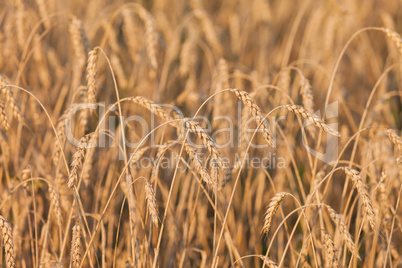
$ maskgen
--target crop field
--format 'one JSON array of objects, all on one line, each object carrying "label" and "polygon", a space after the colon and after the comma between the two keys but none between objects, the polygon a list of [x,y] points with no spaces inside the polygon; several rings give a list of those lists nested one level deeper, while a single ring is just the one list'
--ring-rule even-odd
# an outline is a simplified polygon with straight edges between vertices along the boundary
[{"label": "crop field", "polygon": [[0,0],[0,267],[7,267],[262,267],[402,267],[402,54],[402,2],[398,0],[203,0],[86,0]]}]

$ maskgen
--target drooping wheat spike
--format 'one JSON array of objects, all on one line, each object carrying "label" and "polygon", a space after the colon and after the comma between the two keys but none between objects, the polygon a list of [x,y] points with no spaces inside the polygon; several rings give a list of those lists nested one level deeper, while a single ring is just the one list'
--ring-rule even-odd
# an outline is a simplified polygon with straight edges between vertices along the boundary
[{"label": "drooping wheat spike", "polygon": [[80,267],[81,257],[81,227],[79,221],[76,221],[74,228],[73,226],[72,235],[71,255],[71,261],[72,267],[76,268]]},{"label": "drooping wheat spike", "polygon": [[326,232],[324,232],[324,245],[326,256],[326,263],[330,264],[329,265],[329,267],[336,267],[336,268],[340,267],[339,262],[337,255],[337,250],[335,247],[332,237]]},{"label": "drooping wheat spike", "polygon": [[152,186],[148,180],[146,180],[145,185],[145,193],[147,204],[148,209],[151,216],[152,221],[154,225],[158,226],[158,213],[156,204],[156,200],[153,188],[152,187]]},{"label": "drooping wheat spike", "polygon": [[185,128],[190,130],[191,132],[195,134],[202,140],[204,145],[208,150],[211,157],[217,163],[221,170],[223,170],[225,166],[222,159],[221,155],[215,143],[211,137],[207,134],[204,128],[197,122],[188,118],[184,118],[182,121],[184,122]]},{"label": "drooping wheat spike", "polygon": [[[174,120],[174,118],[164,111],[161,106],[146,98],[141,96],[136,96],[138,97],[131,97],[130,100],[131,101],[145,108],[160,118],[166,121],[170,121]],[[170,122],[170,124],[176,127],[178,126],[178,122]]]},{"label": "drooping wheat spike", "polygon": [[150,149],[149,145],[144,147],[140,148],[135,151],[132,155],[130,159],[130,166],[133,167],[141,158],[148,149]]},{"label": "drooping wheat spike", "polygon": [[70,175],[68,181],[67,185],[69,189],[70,189],[77,185],[78,177],[78,171],[81,165],[85,152],[85,147],[88,140],[87,136],[83,136],[85,137],[82,137],[77,146],[77,149],[73,155],[72,159]]},{"label": "drooping wheat spike", "polygon": [[262,231],[263,233],[268,234],[269,232],[272,221],[272,219],[280,205],[283,199],[289,193],[284,192],[280,192],[276,194],[275,195],[271,200],[269,204],[265,215],[263,228]]},{"label": "drooping wheat spike", "polygon": [[330,214],[330,217],[334,223],[335,223],[338,228],[343,240],[345,243],[347,247],[354,256],[361,260],[357,249],[353,241],[353,239],[349,231],[348,230],[347,226],[343,219],[342,215],[336,213],[336,211],[331,207],[327,205],[328,206],[326,206]]},{"label": "drooping wheat spike", "polygon": [[264,119],[264,117],[262,111],[256,103],[254,99],[246,92],[238,89],[231,89],[230,91],[234,93],[235,93],[239,100],[241,100],[249,109],[259,127],[263,132],[264,137],[268,144],[273,147],[276,147],[276,143],[270,132],[268,123]]},{"label": "drooping wheat spike", "polygon": [[87,91],[86,102],[89,103],[95,103],[96,101],[96,95],[97,91],[96,82],[97,69],[98,55],[98,48],[95,48],[88,53],[87,73],[86,77],[87,81]]},{"label": "drooping wheat spike", "polygon": [[363,213],[365,220],[369,223],[371,227],[374,231],[376,230],[376,226],[374,210],[373,211],[372,201],[369,194],[367,190],[368,186],[364,183],[360,174],[357,170],[351,169],[347,167],[344,167],[343,169],[347,176],[350,176],[352,180],[353,184],[353,186],[357,189],[359,196],[362,200],[363,206]]},{"label": "drooping wheat spike", "polygon": [[397,146],[398,149],[400,154],[402,154],[402,138],[397,134],[395,130],[391,129],[388,129],[386,132],[389,138],[394,145]]},{"label": "drooping wheat spike", "polygon": [[2,94],[4,97],[5,103],[8,104],[8,105],[12,112],[12,116],[17,119],[20,124],[25,125],[25,121],[15,100],[11,92],[8,87],[8,83],[5,77],[1,75],[0,76],[0,90]]},{"label": "drooping wheat spike", "polygon": [[304,108],[300,106],[296,105],[285,105],[286,108],[291,112],[311,122],[317,127],[324,131],[325,132],[330,134],[334,136],[340,137],[340,133],[332,128],[326,124],[317,116],[311,113]]},{"label": "drooping wheat spike", "polygon": [[381,28],[381,29],[393,43],[394,43],[398,50],[401,55],[402,53],[402,39],[400,35],[396,32],[390,29],[386,28]]},{"label": "drooping wheat spike", "polygon": [[145,9],[141,8],[138,10],[138,14],[142,21],[144,22],[145,26],[145,30],[146,46],[148,57],[149,57],[150,65],[153,71],[156,71],[158,67],[158,64],[156,55],[157,51],[156,46],[157,46],[155,29],[154,25],[154,21],[152,17]]},{"label": "drooping wheat spike", "polygon": [[6,112],[4,107],[4,103],[0,100],[0,120],[3,128],[7,133],[10,129],[10,128],[7,117]]},{"label": "drooping wheat spike", "polygon": [[202,180],[206,183],[209,188],[212,189],[214,188],[214,184],[211,178],[200,157],[196,151],[194,147],[193,147],[187,143],[184,143],[185,149],[191,160],[192,160],[197,171],[200,175]]},{"label": "drooping wheat spike", "polygon": [[5,249],[5,263],[7,268],[14,268],[16,267],[15,262],[14,245],[12,232],[12,228],[8,222],[4,217],[0,215],[0,227],[2,231],[3,242]]},{"label": "drooping wheat spike", "polygon": [[260,257],[261,259],[268,268],[276,268],[278,267],[277,264],[266,256],[262,255],[260,255]]}]

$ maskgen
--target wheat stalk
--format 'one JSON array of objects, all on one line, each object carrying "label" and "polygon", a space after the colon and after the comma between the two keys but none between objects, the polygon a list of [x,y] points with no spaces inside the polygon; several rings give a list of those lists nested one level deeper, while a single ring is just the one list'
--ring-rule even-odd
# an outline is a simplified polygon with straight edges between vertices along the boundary
[{"label": "wheat stalk", "polygon": [[347,167],[345,167],[341,169],[343,169],[347,176],[351,177],[353,184],[353,186],[357,189],[359,196],[362,200],[363,206],[363,212],[365,220],[368,222],[373,230],[376,230],[376,226],[374,210],[373,211],[372,201],[369,194],[367,190],[368,186],[362,181],[362,178],[360,174],[357,170],[351,169]]},{"label": "wheat stalk", "polygon": [[289,193],[284,192],[280,192],[276,194],[275,195],[271,200],[269,204],[265,215],[263,228],[262,231],[262,232],[266,234],[269,233],[270,228],[272,221],[272,219],[280,205],[283,199]]}]

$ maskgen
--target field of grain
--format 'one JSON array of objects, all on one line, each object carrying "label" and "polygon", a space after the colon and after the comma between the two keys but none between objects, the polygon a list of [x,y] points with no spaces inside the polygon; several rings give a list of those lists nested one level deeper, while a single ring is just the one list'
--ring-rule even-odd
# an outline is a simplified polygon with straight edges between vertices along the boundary
[{"label": "field of grain", "polygon": [[402,267],[402,200],[402,42],[402,2],[398,0],[297,0],[188,0],[86,0],[1,0],[0,6],[0,267],[356,267]]}]

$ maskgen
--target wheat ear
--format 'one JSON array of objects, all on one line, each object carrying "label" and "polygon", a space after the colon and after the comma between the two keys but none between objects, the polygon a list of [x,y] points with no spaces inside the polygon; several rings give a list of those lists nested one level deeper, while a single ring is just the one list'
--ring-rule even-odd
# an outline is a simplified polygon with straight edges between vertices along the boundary
[{"label": "wheat ear", "polygon": [[269,130],[269,126],[264,118],[262,111],[256,103],[254,99],[246,92],[238,89],[230,89],[231,92],[235,93],[239,100],[241,100],[249,109],[260,129],[261,128],[262,129],[264,137],[268,144],[273,147],[277,147],[274,139],[271,135]]},{"label": "wheat ear", "polygon": [[357,249],[353,241],[353,239],[351,235],[348,230],[347,226],[343,219],[342,215],[336,213],[336,211],[329,206],[327,204],[326,206],[330,214],[330,217],[334,223],[335,223],[338,228],[341,235],[347,247],[354,256],[361,260]]},{"label": "wheat ear", "polygon": [[154,191],[152,187],[152,186],[148,180],[146,180],[145,185],[145,193],[147,204],[148,209],[151,216],[152,221],[154,225],[158,226],[158,213],[156,203],[156,199]]},{"label": "wheat ear", "polygon": [[72,230],[72,236],[71,255],[71,261],[72,267],[76,268],[80,267],[81,257],[81,227],[79,221],[76,221],[76,223]]},{"label": "wheat ear", "polygon": [[277,264],[266,256],[262,255],[260,255],[260,257],[263,261],[265,265],[267,265],[268,268],[278,268]]},{"label": "wheat ear", "polygon": [[351,169],[347,167],[343,168],[343,169],[347,176],[350,176],[352,180],[354,188],[356,188],[358,192],[359,196],[362,200],[363,206],[363,214],[365,218],[365,219],[370,225],[373,230],[376,230],[376,227],[375,216],[370,196],[367,190],[368,186],[364,183],[360,174],[357,170]]},{"label": "wheat ear", "polygon": [[85,146],[88,140],[86,136],[84,136],[78,143],[76,152],[73,154],[71,168],[70,175],[68,181],[68,188],[70,189],[77,185],[78,177],[78,171],[81,165],[85,152]]},{"label": "wheat ear", "polygon": [[388,129],[386,132],[389,138],[394,145],[398,147],[399,153],[402,153],[402,140],[400,136],[398,135],[397,135],[396,131],[392,129]]},{"label": "wheat ear", "polygon": [[270,228],[272,221],[272,219],[280,205],[283,199],[289,193],[284,192],[280,192],[276,194],[275,195],[271,200],[269,204],[265,215],[263,228],[262,231],[262,232],[266,234],[269,233]]},{"label": "wheat ear", "polygon": [[191,132],[196,134],[203,142],[204,146],[205,145],[209,152],[213,161],[217,163],[221,170],[223,170],[225,166],[223,160],[219,151],[215,143],[211,137],[206,133],[205,129],[201,127],[201,125],[197,122],[189,118],[186,118],[182,120],[184,123],[185,127],[191,131]]},{"label": "wheat ear", "polygon": [[201,178],[207,185],[210,189],[214,189],[215,184],[213,182],[207,170],[203,164],[202,161],[194,147],[193,147],[187,143],[184,143],[185,149],[191,160],[192,160],[197,171],[200,174]]},{"label": "wheat ear", "polygon": [[[145,108],[160,118],[169,122],[174,120],[174,118],[164,111],[161,106],[146,98],[141,96],[136,96],[138,97],[130,97],[129,100]],[[176,127],[179,125],[175,122],[170,122],[170,124]]]},{"label": "wheat ear", "polygon": [[96,95],[97,91],[96,82],[97,69],[98,55],[98,48],[95,48],[88,53],[87,73],[86,77],[87,83],[87,91],[86,102],[89,103],[95,103],[96,101]]},{"label": "wheat ear", "polygon": [[0,100],[0,120],[3,128],[7,133],[10,129],[10,128],[7,118],[6,112],[4,107],[4,103]]},{"label": "wheat ear", "polygon": [[56,189],[54,188],[52,184],[48,183],[48,188],[50,196],[51,204],[53,205],[53,209],[55,214],[57,223],[60,229],[62,226],[63,220],[61,207],[60,202],[60,196]]},{"label": "wheat ear", "polygon": [[339,262],[337,255],[337,251],[334,244],[332,237],[326,232],[324,232],[324,246],[326,254],[326,262],[329,263],[329,267],[340,267]]},{"label": "wheat ear", "polygon": [[16,101],[12,95],[12,94],[8,87],[8,83],[5,77],[1,75],[0,76],[0,90],[4,97],[6,104],[8,104],[12,112],[12,116],[17,119],[20,124],[25,125],[25,121],[16,102]]},{"label": "wheat ear", "polygon": [[402,53],[402,39],[400,35],[396,32],[390,29],[386,28],[381,28],[381,31],[385,33],[390,40],[394,43],[398,50],[401,55]]},{"label": "wheat ear", "polygon": [[313,124],[325,132],[330,134],[334,136],[340,137],[340,133],[327,125],[317,116],[311,113],[304,108],[300,106],[296,105],[286,105],[285,107],[291,112],[297,115],[302,117],[302,118],[312,122]]},{"label": "wheat ear", "polygon": [[141,8],[138,10],[138,14],[141,19],[144,23],[145,25],[145,29],[146,47],[148,56],[150,61],[150,65],[153,71],[156,71],[158,67],[158,64],[156,56],[156,44],[155,31],[154,22],[152,17],[145,9]]},{"label": "wheat ear", "polygon": [[0,214],[0,227],[2,231],[3,241],[3,242],[5,249],[5,253],[6,257],[5,261],[6,265],[7,268],[16,267],[15,264],[14,244],[13,240],[12,229],[10,225],[6,219],[2,216]]}]

